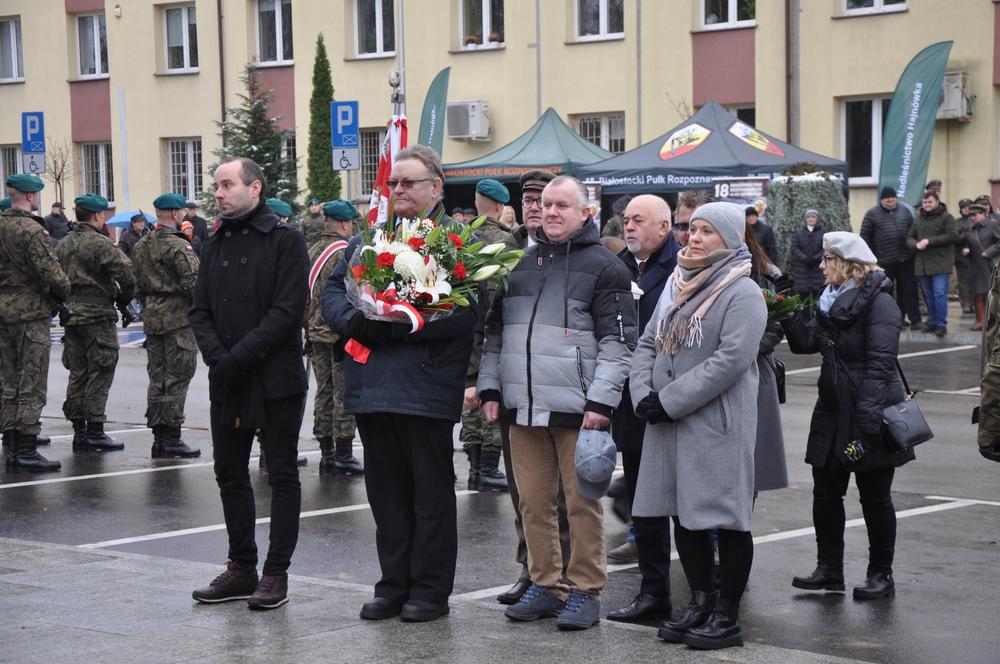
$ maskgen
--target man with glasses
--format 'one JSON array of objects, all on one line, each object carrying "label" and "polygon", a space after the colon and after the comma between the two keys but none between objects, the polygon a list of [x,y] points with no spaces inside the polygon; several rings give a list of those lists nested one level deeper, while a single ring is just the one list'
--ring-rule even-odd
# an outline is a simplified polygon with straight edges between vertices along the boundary
[{"label": "man with glasses", "polygon": [[714,200],[711,192],[704,190],[692,190],[683,192],[678,195],[676,214],[672,228],[675,238],[681,247],[687,246],[690,234],[690,218],[697,207]]},{"label": "man with glasses", "polygon": [[524,248],[536,245],[535,234],[542,221],[541,193],[546,185],[557,176],[548,170],[534,170],[525,173],[519,178],[522,191],[522,214],[523,224],[512,232],[519,247]]}]

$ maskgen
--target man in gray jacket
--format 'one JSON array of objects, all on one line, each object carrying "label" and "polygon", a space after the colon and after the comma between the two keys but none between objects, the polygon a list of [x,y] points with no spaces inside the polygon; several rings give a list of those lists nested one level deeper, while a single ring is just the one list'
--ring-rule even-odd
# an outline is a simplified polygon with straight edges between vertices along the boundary
[{"label": "man in gray jacket", "polygon": [[[577,179],[563,175],[551,181],[542,192],[543,219],[537,245],[528,249],[503,290],[497,290],[486,324],[484,350],[477,387],[487,421],[498,418],[501,396],[510,420],[511,451],[528,549],[532,587],[504,613],[511,620],[527,621],[556,616],[561,629],[586,629],[599,622],[600,596],[606,581],[602,509],[598,501],[583,497],[577,490],[574,457],[579,429],[607,429],[629,371],[636,335],[636,317],[628,271],[618,258],[601,245],[598,229],[587,212],[587,191]],[[568,515],[572,556],[563,581],[556,503],[560,477],[563,482]]]}]

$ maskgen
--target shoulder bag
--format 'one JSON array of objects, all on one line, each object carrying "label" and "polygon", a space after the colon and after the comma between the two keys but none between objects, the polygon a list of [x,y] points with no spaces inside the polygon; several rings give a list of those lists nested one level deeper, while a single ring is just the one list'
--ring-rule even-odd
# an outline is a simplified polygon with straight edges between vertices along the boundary
[{"label": "shoulder bag", "polygon": [[905,391],[905,397],[903,401],[884,408],[882,417],[889,440],[896,451],[903,451],[933,438],[933,434],[907,382],[897,358],[896,366]]}]

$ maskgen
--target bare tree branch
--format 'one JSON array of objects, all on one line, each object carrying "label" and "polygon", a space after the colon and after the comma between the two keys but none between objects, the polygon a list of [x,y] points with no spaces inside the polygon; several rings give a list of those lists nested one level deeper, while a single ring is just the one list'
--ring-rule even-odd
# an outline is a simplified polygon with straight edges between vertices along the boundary
[{"label": "bare tree branch", "polygon": [[49,138],[47,142],[46,155],[46,176],[55,186],[57,200],[64,201],[65,186],[69,179],[73,178],[76,170],[72,147],[68,140],[64,139],[60,140]]}]

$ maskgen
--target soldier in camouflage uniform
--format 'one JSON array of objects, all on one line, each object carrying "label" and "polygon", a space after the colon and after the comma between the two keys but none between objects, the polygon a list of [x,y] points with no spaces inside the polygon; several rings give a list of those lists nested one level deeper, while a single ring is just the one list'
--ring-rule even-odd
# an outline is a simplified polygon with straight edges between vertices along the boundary
[{"label": "soldier in camouflage uniform", "polygon": [[65,327],[62,363],[69,371],[66,400],[62,408],[66,418],[72,422],[74,431],[73,450],[121,450],[125,446],[104,433],[105,409],[118,358],[117,321],[116,306],[123,311],[135,293],[131,262],[100,230],[104,224],[103,213],[108,207],[107,199],[94,194],[87,194],[74,199],[76,220],[71,231],[58,245],[56,254],[72,285],[68,304],[75,314]]},{"label": "soldier in camouflage uniform", "polygon": [[192,303],[199,262],[186,236],[177,230],[182,217],[186,199],[177,194],[169,193],[157,197],[154,204],[157,220],[155,230],[139,240],[133,249],[132,258],[137,295],[144,308],[145,348],[147,352],[147,370],[149,379],[146,420],[153,433],[152,458],[192,458],[200,456],[200,450],[188,447],[181,438],[185,402],[190,382],[194,375],[197,361],[197,344],[187,318]]},{"label": "soldier in camouflage uniform", "polygon": [[987,313],[982,346],[983,352],[983,375],[981,381],[981,406],[977,409],[978,419],[978,439],[979,451],[984,458],[1000,462],[1000,266],[993,271],[987,306]]},{"label": "soldier in camouflage uniform", "polygon": [[[498,466],[502,457],[502,446],[499,425],[487,423],[482,413],[476,393],[476,384],[482,352],[485,317],[495,286],[481,300],[481,312],[477,323],[474,346],[467,373],[465,401],[459,438],[468,457],[470,467],[468,485],[469,490],[497,491],[502,492],[508,490],[507,478]],[[487,218],[475,231],[476,238],[486,244],[504,243],[508,249],[518,249],[517,241],[499,220],[505,204],[509,201],[509,193],[506,187],[492,179],[484,179],[477,183],[475,199],[478,214]]]},{"label": "soldier in camouflage uniform", "polygon": [[0,384],[0,421],[6,453],[5,468],[12,470],[26,469],[35,472],[61,470],[60,462],[47,459],[37,452],[41,412],[46,402],[47,382],[51,345],[49,319],[58,303],[62,303],[70,293],[70,284],[53,253],[49,237],[41,218],[31,213],[38,210],[38,194],[44,185],[38,177],[23,174],[7,177],[6,184],[12,205],[0,215]]},{"label": "soldier in camouflage uniform", "polygon": [[308,215],[302,218],[299,229],[303,234],[307,247],[312,247],[315,243],[320,241],[321,237],[325,232],[324,207],[318,199],[313,198],[309,200]]},{"label": "soldier in camouflage uniform", "polygon": [[322,293],[330,273],[342,256],[352,235],[353,223],[358,215],[353,205],[342,199],[323,205],[324,231],[319,241],[309,248],[311,298],[306,312],[305,327],[307,343],[317,384],[314,408],[314,434],[319,442],[321,451],[320,472],[334,472],[344,474],[364,474],[363,466],[353,455],[353,443],[356,428],[354,417],[344,410],[343,339],[326,324],[322,317]]}]

